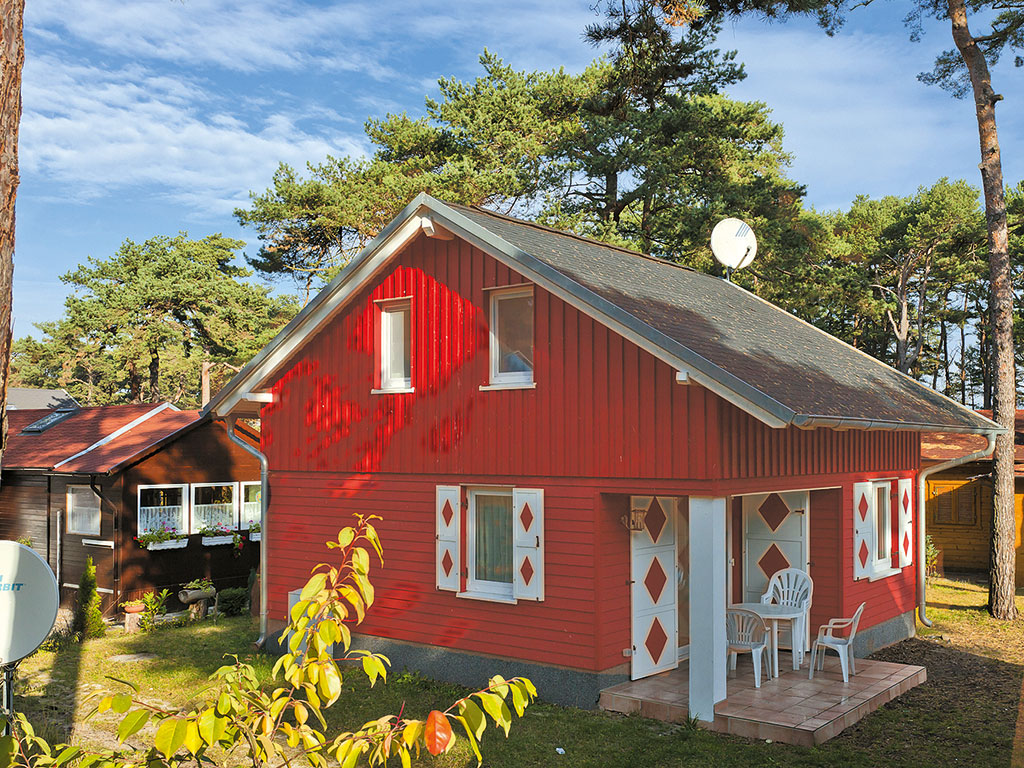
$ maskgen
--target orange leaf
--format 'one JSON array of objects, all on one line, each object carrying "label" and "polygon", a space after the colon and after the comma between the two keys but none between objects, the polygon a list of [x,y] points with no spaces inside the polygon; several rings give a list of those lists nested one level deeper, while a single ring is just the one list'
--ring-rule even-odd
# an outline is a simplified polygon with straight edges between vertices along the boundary
[{"label": "orange leaf", "polygon": [[435,710],[430,712],[427,719],[424,733],[427,750],[435,756],[444,752],[452,736],[452,731],[447,717],[439,711]]}]

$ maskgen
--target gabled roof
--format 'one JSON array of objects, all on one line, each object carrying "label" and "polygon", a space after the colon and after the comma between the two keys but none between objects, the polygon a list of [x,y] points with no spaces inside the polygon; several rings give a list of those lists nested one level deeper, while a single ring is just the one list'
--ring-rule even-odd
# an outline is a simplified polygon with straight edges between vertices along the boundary
[{"label": "gabled roof", "polygon": [[1003,430],[996,424],[734,284],[669,262],[484,210],[442,203],[424,194],[417,197],[368,247],[282,330],[212,401],[206,410],[219,414],[255,415],[270,396],[265,390],[278,368],[341,309],[349,298],[370,282],[403,246],[423,231],[431,232],[438,226],[471,243],[674,367],[679,379],[699,383],[772,427],[839,427],[928,430],[977,433]]},{"label": "gabled roof", "polygon": [[[981,450],[986,444],[985,439],[976,435],[964,434],[953,434],[937,432],[928,432],[921,435],[921,449],[922,463],[926,466],[956,458]],[[1015,475],[1024,476],[1024,410],[1017,410],[1015,416],[1015,440],[1014,455]],[[989,410],[977,410],[981,415],[991,419],[992,412]],[[991,463],[992,457],[979,459],[979,463]]]},{"label": "gabled roof", "polygon": [[9,387],[7,391],[7,410],[44,409],[54,409],[62,407],[78,407],[78,403],[65,389],[52,389]]},{"label": "gabled roof", "polygon": [[47,410],[16,410],[8,412],[9,431],[7,448],[2,457],[2,469],[37,469],[79,474],[103,474],[108,473],[185,429],[193,427],[201,419],[198,411],[181,411],[169,403],[104,406],[80,409],[41,432],[24,432],[25,428],[52,412]]}]

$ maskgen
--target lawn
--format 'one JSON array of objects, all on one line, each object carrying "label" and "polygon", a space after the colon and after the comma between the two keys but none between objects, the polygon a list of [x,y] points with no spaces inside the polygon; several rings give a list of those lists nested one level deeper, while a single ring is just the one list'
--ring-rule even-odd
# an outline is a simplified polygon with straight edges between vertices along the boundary
[{"label": "lawn", "polygon": [[[811,749],[743,740],[642,719],[536,703],[514,727],[509,739],[489,729],[483,743],[486,766],[534,766],[796,766],[1010,766],[1024,671],[1024,621],[1005,624],[991,620],[984,611],[984,589],[968,582],[941,580],[931,586],[930,601],[943,605],[930,611],[936,626],[921,633],[931,639],[910,640],[876,654],[878,659],[926,665],[930,680],[879,710],[825,745]],[[115,630],[107,638],[72,645],[57,653],[40,652],[20,665],[16,704],[49,736],[58,737],[73,723],[75,741],[95,745],[112,744],[116,718],[106,715],[84,721],[88,706],[82,700],[94,690],[117,687],[106,675],[133,681],[147,700],[183,706],[228,653],[236,653],[269,676],[271,659],[250,652],[256,629],[248,617],[159,630],[147,635],[126,636]],[[346,694],[330,712],[330,726],[339,731],[401,708],[413,716],[424,716],[431,708],[442,708],[465,692],[459,687],[425,680],[412,673],[394,669],[388,684],[371,690],[359,672],[346,677]],[[475,765],[467,750],[457,749],[439,761],[425,756],[420,765],[460,766]],[[155,657],[146,661],[112,662],[112,655],[148,653]]]}]

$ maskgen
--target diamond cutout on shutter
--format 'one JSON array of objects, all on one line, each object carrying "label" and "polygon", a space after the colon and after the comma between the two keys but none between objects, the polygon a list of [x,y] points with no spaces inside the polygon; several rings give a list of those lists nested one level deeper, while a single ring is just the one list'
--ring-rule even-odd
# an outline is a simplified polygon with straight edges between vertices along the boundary
[{"label": "diamond cutout on shutter", "polygon": [[758,565],[766,576],[770,577],[779,571],[789,567],[791,564],[776,544],[773,542],[766,552],[758,561]]},{"label": "diamond cutout on shutter", "polygon": [[758,509],[759,513],[773,532],[778,530],[779,526],[783,523],[790,513],[790,510],[782,498],[776,493],[772,493],[765,500]]},{"label": "diamond cutout on shutter", "polygon": [[442,516],[444,520],[446,526],[450,526],[454,516],[454,512],[451,506],[450,500],[446,500],[444,507],[442,511]]},{"label": "diamond cutout on shutter", "polygon": [[645,524],[653,542],[657,543],[663,530],[667,522],[667,517],[657,498],[654,498],[651,505],[646,514],[645,520]]},{"label": "diamond cutout on shutter", "polygon": [[910,502],[909,492],[905,489],[903,497],[903,506],[904,510],[909,510]]},{"label": "diamond cutout on shutter", "polygon": [[909,556],[910,550],[910,545],[909,532],[906,532],[904,536],[903,546],[904,548],[904,553]]},{"label": "diamond cutout on shutter", "polygon": [[862,495],[858,508],[860,515],[863,520],[867,520],[867,515],[870,506],[866,495]]},{"label": "diamond cutout on shutter", "polygon": [[668,640],[668,637],[659,620],[654,618],[644,644],[656,666],[659,662]]},{"label": "diamond cutout on shutter", "polygon": [[520,520],[524,531],[528,533],[535,518],[528,503],[524,503],[524,505],[520,515]]},{"label": "diamond cutout on shutter", "polygon": [[862,540],[858,555],[862,568],[866,567],[867,563],[870,553],[868,548],[866,542]]},{"label": "diamond cutout on shutter", "polygon": [[443,569],[446,576],[450,575],[454,562],[452,557],[450,551],[446,549],[443,557],[441,563]]},{"label": "diamond cutout on shutter", "polygon": [[524,581],[524,585],[529,585],[535,572],[528,556],[524,560],[520,569],[520,573]]},{"label": "diamond cutout on shutter", "polygon": [[658,602],[668,581],[668,578],[657,556],[652,561],[643,582],[654,604]]}]

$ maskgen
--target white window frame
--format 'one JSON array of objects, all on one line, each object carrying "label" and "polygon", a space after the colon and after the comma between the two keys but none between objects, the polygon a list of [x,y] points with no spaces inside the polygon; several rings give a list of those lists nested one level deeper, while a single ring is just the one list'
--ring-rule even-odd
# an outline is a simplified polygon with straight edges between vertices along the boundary
[{"label": "white window frame", "polygon": [[201,488],[210,487],[232,487],[232,521],[231,530],[239,530],[240,508],[240,493],[239,484],[236,480],[228,482],[218,482],[196,483],[190,484],[189,524],[191,533],[197,534],[202,526],[197,524],[195,517],[196,497],[196,491]]},{"label": "white window frame", "polygon": [[[871,493],[871,574],[868,580],[873,581],[889,577],[900,572],[900,568],[894,568],[892,564],[893,535],[892,514],[892,487],[895,480],[881,480],[872,482]],[[879,530],[878,492],[881,488],[885,488],[886,504],[885,513],[883,517],[885,529],[885,539],[888,543],[888,551],[882,559],[878,557]]]},{"label": "white window frame", "polygon": [[[260,481],[244,481],[239,483],[238,506],[238,512],[239,530],[248,530],[250,525],[251,521],[247,520],[243,520],[243,512],[245,503],[245,489],[249,487],[255,487],[260,488],[262,484]],[[261,509],[255,522],[260,523]]]},{"label": "white window frame", "polygon": [[[507,583],[475,578],[476,556],[476,500],[478,496],[508,496],[511,505],[513,494],[513,487],[478,487],[467,489],[468,502],[465,551],[466,555],[466,590],[459,593],[460,596],[514,603],[515,576]],[[514,551],[514,519],[510,529],[510,550]]]},{"label": "white window frame", "polygon": [[[66,488],[66,505],[65,509],[66,525],[66,533],[74,535],[91,536],[100,536],[102,525],[102,498],[89,484],[69,484]],[[73,495],[72,491],[76,489],[85,489],[90,491],[97,500],[98,511],[95,530],[75,530],[72,528],[73,510]]]},{"label": "white window frame", "polygon": [[[380,387],[373,393],[396,393],[413,392],[412,377],[413,355],[412,356],[413,332],[412,303],[410,298],[401,298],[379,302],[379,313]],[[404,340],[409,349],[410,370],[408,376],[394,376],[390,368],[390,352],[394,322],[393,316],[407,314],[409,321],[409,337]]]},{"label": "white window frame", "polygon": [[[532,369],[527,372],[499,372],[499,345],[498,341],[499,325],[499,307],[503,300],[533,295],[533,286],[517,287],[492,291],[490,295],[489,320],[489,348],[490,370],[489,386],[483,388],[529,388],[534,386],[535,361]],[[534,338],[530,341],[535,354],[536,347],[535,317],[534,318]]]},{"label": "white window frame", "polygon": [[158,489],[177,488],[181,490],[182,507],[181,516],[181,525],[179,529],[181,533],[188,535],[190,531],[189,527],[190,519],[190,507],[189,503],[190,497],[188,484],[150,484],[146,485],[139,485],[137,489],[137,535],[142,535],[150,529],[143,529],[141,525],[141,495],[143,490]]}]

